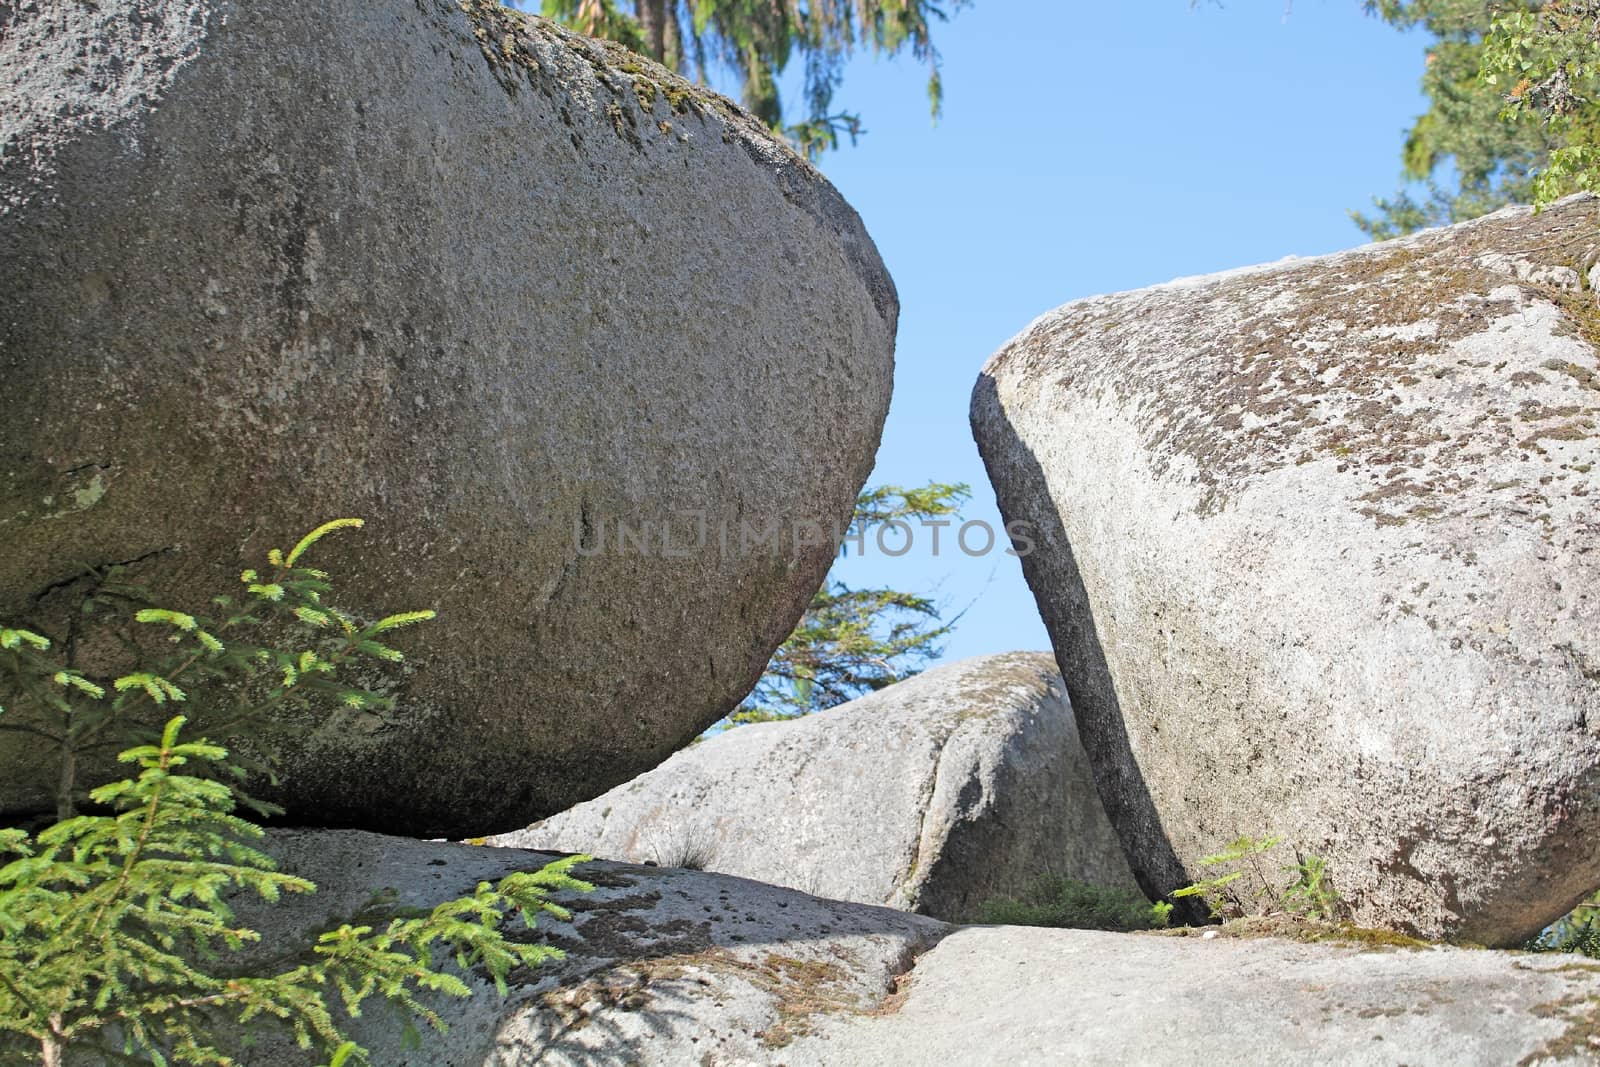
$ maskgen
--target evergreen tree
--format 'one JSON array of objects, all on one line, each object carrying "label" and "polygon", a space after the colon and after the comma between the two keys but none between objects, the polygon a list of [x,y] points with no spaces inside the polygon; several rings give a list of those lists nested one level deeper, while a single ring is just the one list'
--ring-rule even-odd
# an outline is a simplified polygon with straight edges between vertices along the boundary
[{"label": "evergreen tree", "polygon": [[[775,130],[786,135],[811,158],[838,146],[843,135],[854,141],[863,131],[859,114],[835,109],[834,100],[846,61],[859,50],[893,57],[907,50],[928,69],[927,89],[932,115],[938,118],[942,100],[940,56],[933,42],[933,28],[972,0],[594,0],[539,0],[539,12],[589,35],[615,40],[705,83],[713,70],[724,70],[739,78],[743,105]],[[803,112],[797,120],[788,122],[777,82],[795,59],[803,65]],[[520,7],[535,9],[534,0],[521,0]]]},{"label": "evergreen tree", "polygon": [[1597,3],[1584,0],[1367,0],[1365,8],[1401,30],[1421,29],[1429,35],[1422,85],[1429,107],[1408,132],[1403,153],[1403,182],[1422,185],[1421,194],[1404,188],[1392,197],[1377,199],[1375,215],[1352,212],[1354,222],[1374,240],[1480,216],[1509,203],[1545,202],[1578,188],[1592,188],[1592,154],[1596,139],[1595,79]]},{"label": "evergreen tree", "polygon": [[[792,718],[837,705],[908,678],[943,651],[941,644],[957,620],[942,621],[940,609],[930,598],[887,588],[853,589],[834,578],[819,590],[793,633],[776,652],[754,691],[728,719],[732,725]],[[955,514],[971,494],[966,484],[931,483],[918,489],[889,485],[867,489],[859,496],[852,523],[863,532],[886,522],[938,521]]]}]

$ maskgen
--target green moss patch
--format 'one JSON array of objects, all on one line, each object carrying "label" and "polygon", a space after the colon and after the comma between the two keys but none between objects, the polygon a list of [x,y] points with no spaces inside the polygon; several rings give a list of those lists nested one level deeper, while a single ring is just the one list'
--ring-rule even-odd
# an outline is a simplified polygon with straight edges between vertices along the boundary
[{"label": "green moss patch", "polygon": [[1289,915],[1273,915],[1241,918],[1217,926],[1185,927],[1155,932],[1155,936],[1194,937],[1212,937],[1232,939],[1257,939],[1270,938],[1305,943],[1330,944],[1376,950],[1434,948],[1437,944],[1394,931],[1360,927],[1347,923],[1331,923]]}]

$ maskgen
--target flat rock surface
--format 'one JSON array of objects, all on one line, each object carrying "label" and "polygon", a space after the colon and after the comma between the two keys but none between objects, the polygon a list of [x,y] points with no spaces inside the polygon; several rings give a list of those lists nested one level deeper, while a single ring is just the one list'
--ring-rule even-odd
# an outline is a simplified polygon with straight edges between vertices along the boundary
[{"label": "flat rock surface", "polygon": [[1242,836],[1282,835],[1285,859],[1262,863],[1235,886],[1247,898],[1281,889],[1280,866],[1320,855],[1358,923],[1486,944],[1518,944],[1600,885],[1600,472],[1600,304],[1584,280],[1600,255],[1600,199],[1579,195],[1536,215],[1521,209],[1379,245],[1074,302],[1042,317],[988,361],[973,396],[972,423],[1005,519],[1032,523],[1036,549],[1021,562],[1053,640],[1106,809],[1147,892],[1157,897],[1210,874],[1198,861]]},{"label": "flat rock surface", "polygon": [[487,844],[554,849],[666,866],[692,865],[791,887],[831,898],[892,906],[955,921],[970,918],[986,898],[1025,891],[1046,874],[1061,874],[1097,885],[1136,889],[1120,845],[1101,808],[1054,659],[1049,653],[1006,653],[948,664],[835,708],[790,721],[745,725],[707,738],[630,783],[529,828],[489,839]]},{"label": "flat rock surface", "polygon": [[1481,1065],[1593,1063],[1600,1054],[1600,963],[1575,956],[1538,956],[1456,949],[1358,949],[1275,940],[1233,940],[993,927],[959,929],[920,959],[894,1012],[870,1019],[831,1019],[769,1061],[795,1067],[813,1064],[1221,1064]]},{"label": "flat rock surface", "polygon": [[[514,974],[507,999],[475,975],[471,1000],[429,999],[451,1025],[449,1035],[425,1033],[420,1049],[402,1049],[398,1024],[377,1002],[345,1028],[382,1064],[403,1067],[525,1067],[529,1065],[857,1065],[1075,1063],[1431,1065],[1594,1062],[1600,1035],[1600,963],[1580,957],[1443,948],[1412,949],[1204,935],[1124,934],[1014,927],[956,927],[893,910],[831,901],[733,876],[595,861],[575,872],[600,886],[594,894],[563,896],[573,922],[541,921],[536,937],[568,951],[565,962]],[[320,892],[272,907],[243,906],[240,920],[261,930],[273,951],[358,915],[368,922],[387,909],[429,907],[512,871],[537,869],[553,857],[547,853],[412,841],[353,831],[273,831],[270,848],[286,870],[315,880]],[[291,1067],[311,1060],[269,1037],[244,1062]]]},{"label": "flat rock surface", "polygon": [[[215,595],[241,592],[237,575],[327,519],[362,516],[366,533],[323,542],[309,561],[334,575],[343,607],[375,614],[434,607],[439,621],[398,641],[415,658],[392,688],[403,712],[321,711],[262,746],[282,755],[280,800],[296,820],[443,837],[511,830],[602,792],[665,759],[742,700],[821,582],[834,556],[824,530],[846,523],[872,463],[890,393],[897,298],[861,220],[819,173],[731,103],[635,55],[484,0],[46,0],[0,4],[0,294],[0,613],[60,637],[87,567],[125,563],[164,607],[205,613]],[[0,738],[0,813],[46,810],[40,762],[9,733]]]}]

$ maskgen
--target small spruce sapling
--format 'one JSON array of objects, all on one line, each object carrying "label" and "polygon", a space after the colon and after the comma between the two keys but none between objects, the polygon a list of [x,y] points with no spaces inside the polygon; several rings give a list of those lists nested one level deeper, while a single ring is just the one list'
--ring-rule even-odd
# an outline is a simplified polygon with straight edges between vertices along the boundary
[{"label": "small spruce sapling", "polygon": [[1222,852],[1202,857],[1198,865],[1207,868],[1231,868],[1172,892],[1174,898],[1197,896],[1207,904],[1214,918],[1232,918],[1241,916],[1249,910],[1251,902],[1240,895],[1234,884],[1247,874],[1246,864],[1265,881],[1256,858],[1281,844],[1281,838],[1274,836],[1258,838],[1242,836],[1231,842]]},{"label": "small spruce sapling", "polygon": [[[1202,857],[1199,866],[1219,869],[1219,873],[1172,892],[1174,898],[1197,896],[1207,904],[1216,919],[1234,919],[1250,914],[1286,913],[1321,921],[1333,921],[1337,916],[1339,897],[1332,885],[1325,859],[1314,855],[1301,856],[1292,864],[1280,867],[1280,871],[1293,874],[1292,880],[1279,889],[1280,880],[1271,877],[1262,864],[1261,857],[1281,845],[1282,838],[1270,835],[1259,838],[1241,836],[1219,853]],[[1253,894],[1245,896],[1236,885],[1247,873],[1256,875],[1257,888]]]},{"label": "small spruce sapling", "polygon": [[[78,775],[84,755],[156,740],[167,707],[181,704],[194,725],[220,744],[255,735],[263,725],[298,707],[339,707],[377,716],[393,710],[393,700],[344,680],[340,674],[361,660],[392,666],[405,657],[387,643],[391,632],[435,618],[432,610],[391,614],[367,624],[326,600],[332,589],[327,572],[303,565],[306,552],[327,534],[364,525],[360,519],[340,519],[320,525],[286,553],[272,548],[265,573],[250,568],[240,573],[241,594],[215,597],[216,618],[154,605],[147,591],[127,581],[122,567],[87,571],[73,587],[82,590],[61,634],[20,627],[0,629],[0,730],[34,735],[61,753],[55,801],[59,820],[73,816],[85,792]],[[104,672],[106,645],[122,646],[121,671]],[[249,770],[272,777],[270,764],[248,764]],[[153,641],[143,631],[166,630],[166,641]],[[203,700],[190,701],[190,690],[203,689]]]},{"label": "small spruce sapling", "polygon": [[1295,863],[1281,869],[1293,873],[1294,879],[1279,896],[1282,910],[1319,921],[1330,922],[1336,919],[1339,911],[1340,897],[1332,886],[1325,858],[1308,854],[1297,859]]},{"label": "small spruce sapling", "polygon": [[33,714],[10,726],[53,742],[64,764],[57,800],[63,817],[35,837],[19,829],[0,829],[0,1058],[61,1065],[70,1048],[118,1061],[226,1065],[236,1062],[222,1046],[240,1027],[265,1018],[287,1027],[301,1047],[323,1051],[332,1066],[368,1060],[366,1051],[345,1037],[326,998],[330,990],[352,1018],[375,995],[398,1007],[412,1036],[416,1017],[441,1030],[444,1022],[418,998],[425,993],[468,996],[466,982],[438,965],[485,969],[503,994],[510,969],[561,957],[554,947],[510,941],[499,930],[513,914],[531,929],[540,914],[569,917],[551,894],[592,890],[570,873],[582,855],[479,886],[473,894],[379,926],[346,924],[321,936],[310,952],[270,974],[252,973],[236,953],[260,936],[235,922],[229,896],[242,890],[275,904],[284,894],[315,891],[310,881],[277,872],[271,858],[255,846],[265,832],[234,814],[244,770],[219,744],[181,739],[186,716],[172,716],[148,744],[133,743],[119,758],[140,773],[88,791],[89,800],[113,814],[74,815],[80,787],[71,768],[78,754],[94,746],[135,741],[146,733],[133,713],[141,707],[180,704],[226,732],[243,733],[284,705],[332,698],[353,709],[386,705],[385,699],[339,681],[339,668],[360,655],[393,664],[402,657],[378,638],[393,630],[432,618],[432,611],[389,615],[368,626],[324,602],[329,576],[300,565],[302,555],[323,535],[361,522],[342,519],[317,528],[287,553],[272,550],[267,575],[244,571],[245,598],[217,598],[225,616],[212,620],[149,605],[111,572],[95,574],[82,614],[100,621],[125,606],[139,625],[170,628],[173,652],[143,659],[117,677],[97,678],[72,662],[71,637],[60,660],[55,641],[31,628],[0,628],[0,707]]}]

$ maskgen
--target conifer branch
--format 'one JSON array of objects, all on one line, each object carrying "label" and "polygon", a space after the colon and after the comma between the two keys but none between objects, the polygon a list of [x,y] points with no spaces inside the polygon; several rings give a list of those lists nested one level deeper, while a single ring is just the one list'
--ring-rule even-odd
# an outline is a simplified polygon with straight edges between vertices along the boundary
[{"label": "conifer branch", "polygon": [[[389,613],[367,627],[326,601],[328,575],[294,563],[323,535],[358,523],[342,520],[320,527],[287,554],[272,550],[270,581],[245,571],[246,602],[217,598],[226,615],[218,621],[163,608],[117,580],[116,568],[95,572],[82,617],[107,627],[132,612],[132,623],[167,626],[180,650],[162,659],[113,629],[135,666],[113,679],[93,679],[75,665],[76,647],[88,637],[75,620],[61,644],[33,631],[0,629],[0,707],[27,705],[40,721],[6,722],[0,730],[44,737],[60,748],[59,821],[36,836],[0,828],[0,1034],[27,1037],[45,1064],[60,1065],[70,1053],[96,1053],[113,1062],[231,1064],[217,1040],[245,1025],[281,1025],[304,1047],[321,1047],[332,1065],[367,1061],[366,1051],[344,1037],[324,997],[332,990],[351,1017],[371,997],[382,997],[407,1016],[441,1029],[445,1022],[425,997],[469,995],[464,977],[438,969],[434,956],[486,974],[502,992],[510,969],[560,958],[559,949],[508,941],[499,926],[515,913],[530,928],[539,914],[566,915],[549,895],[593,889],[569,873],[586,856],[565,859],[534,875],[512,875],[418,918],[392,920],[383,928],[343,926],[310,945],[284,947],[269,963],[236,954],[260,934],[235,922],[226,899],[231,890],[249,891],[269,904],[316,887],[304,879],[277,872],[271,858],[250,843],[264,832],[232,813],[238,803],[254,803],[227,780],[245,775],[220,744],[180,739],[186,716],[171,717],[154,743],[138,743],[146,736],[135,712],[181,700],[192,714],[232,735],[256,728],[275,705],[318,701],[387,708],[392,702],[341,683],[340,672],[362,657],[385,663],[401,657],[376,637],[433,618],[432,611]],[[138,776],[98,785],[88,797],[114,814],[72,816],[77,757],[112,744],[122,745],[121,762],[138,764]],[[248,643],[251,628],[278,635],[280,621],[308,642],[300,646]],[[261,696],[237,697],[275,672],[282,677]],[[107,1027],[118,1027],[127,1048],[112,1048],[103,1039]],[[212,973],[223,949],[239,974]],[[216,700],[214,682],[230,695]]]}]

